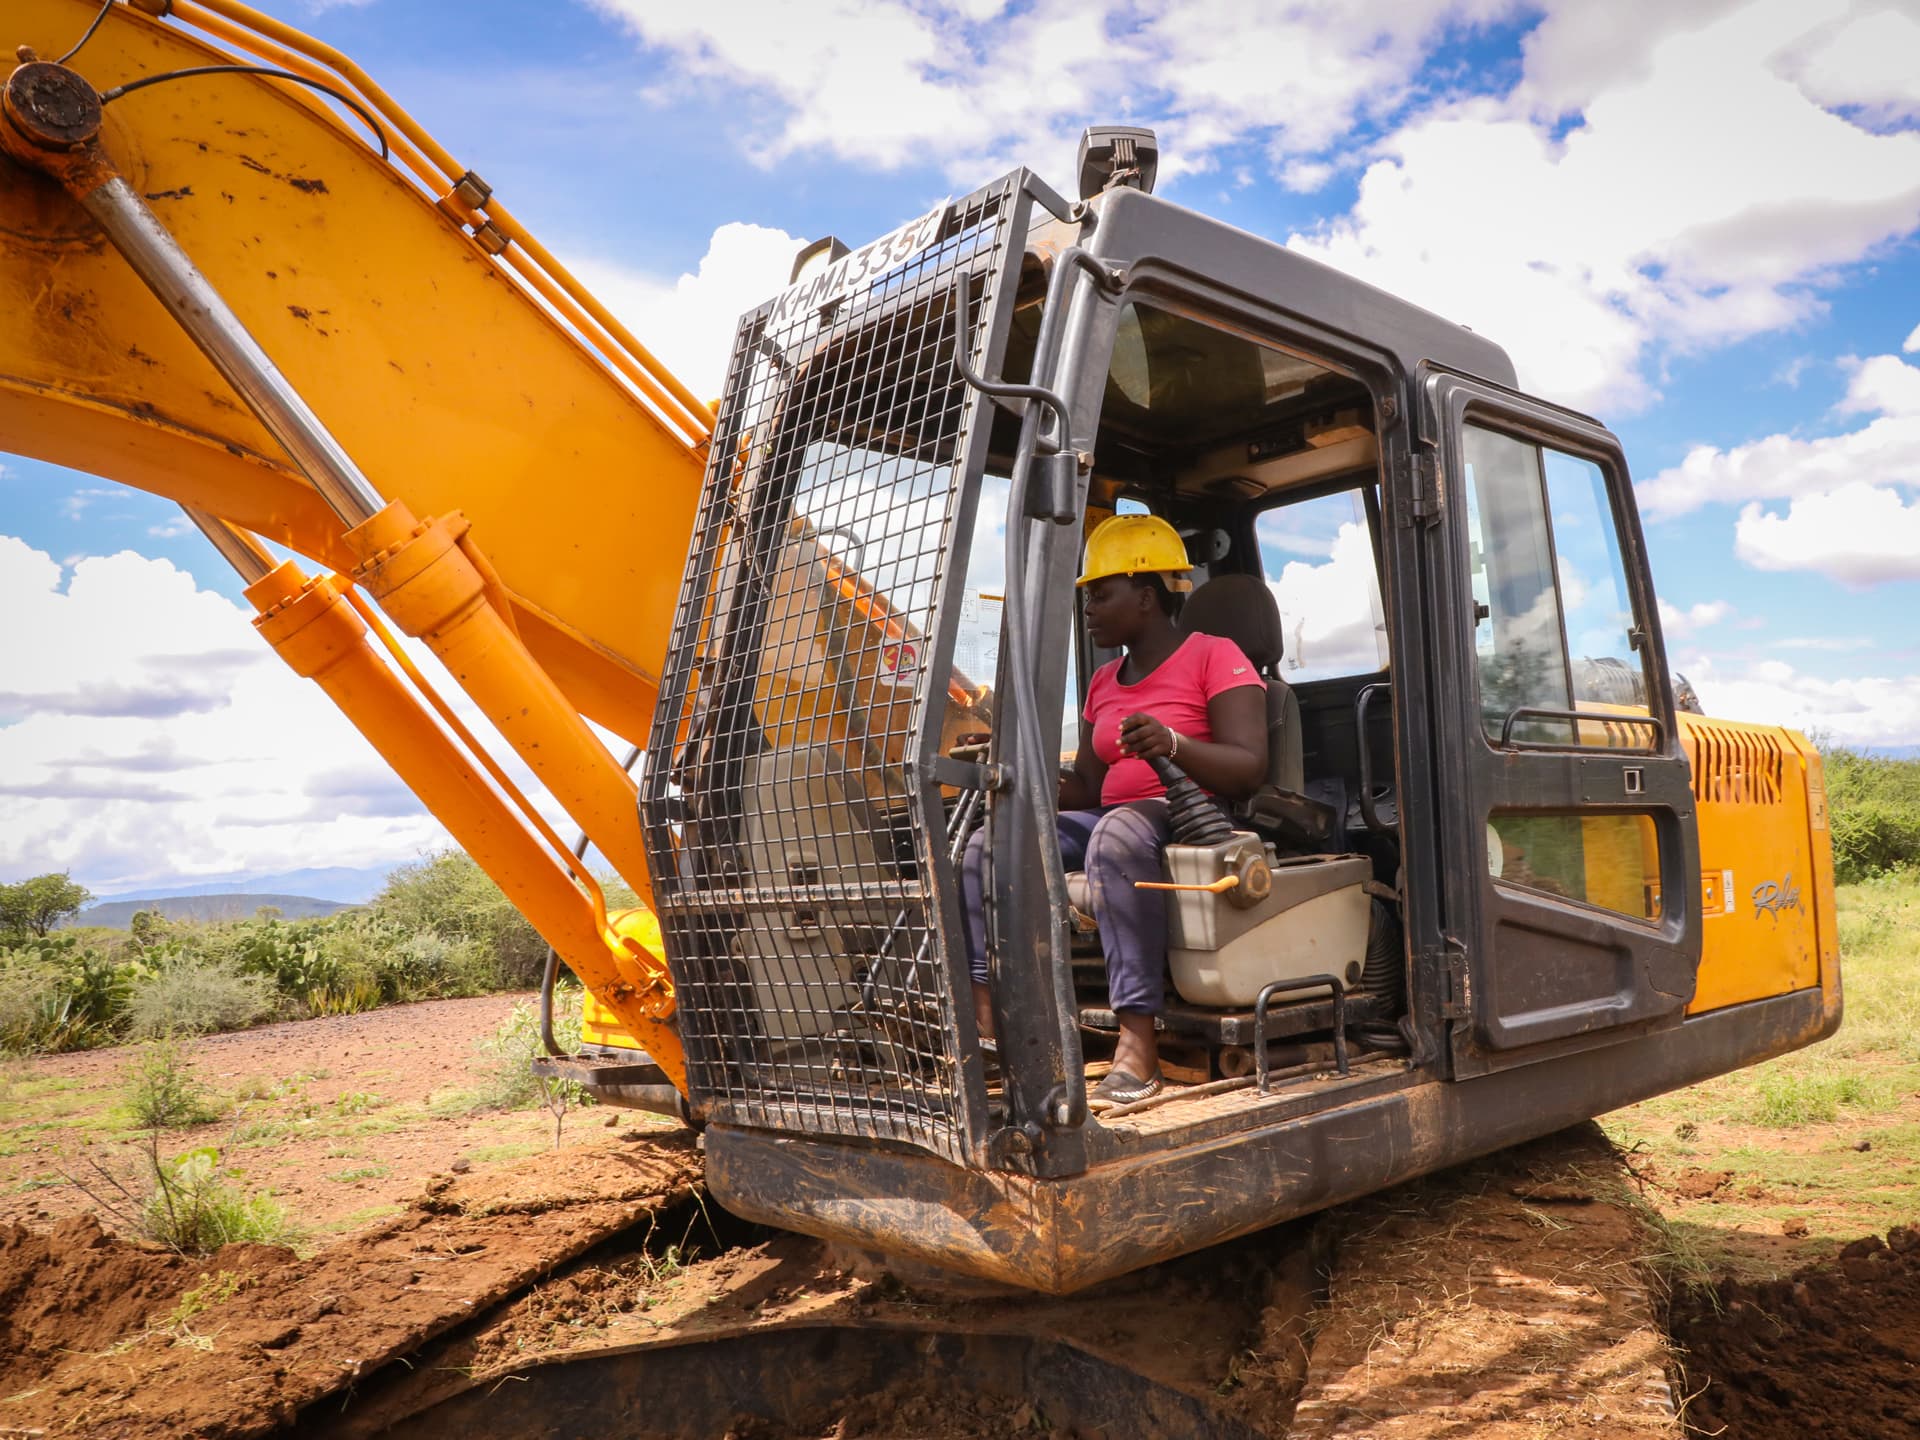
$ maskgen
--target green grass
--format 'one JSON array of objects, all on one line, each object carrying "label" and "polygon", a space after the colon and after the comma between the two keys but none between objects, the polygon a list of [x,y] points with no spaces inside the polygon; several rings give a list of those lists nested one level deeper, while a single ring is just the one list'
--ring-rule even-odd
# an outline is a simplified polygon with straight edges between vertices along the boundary
[{"label": "green grass", "polygon": [[1819,1072],[1782,1068],[1760,1075],[1750,1104],[1741,1107],[1738,1117],[1752,1124],[1780,1128],[1831,1123],[1839,1119],[1843,1108],[1860,1113],[1881,1113],[1896,1107],[1900,1095],[1891,1077],[1852,1070]]},{"label": "green grass", "polygon": [[1831,1056],[1884,1055],[1910,1063],[1920,1063],[1920,878],[1880,879],[1839,889],[1838,900],[1845,1016],[1840,1031],[1820,1051]]},{"label": "green grass", "polygon": [[504,1143],[470,1148],[464,1154],[476,1164],[492,1163],[519,1159],[550,1152],[551,1147],[546,1139],[533,1141]]},{"label": "green grass", "polygon": [[[1675,1280],[1688,1283],[1707,1271],[1730,1270],[1759,1279],[1831,1251],[1840,1243],[1920,1216],[1920,877],[1908,876],[1841,887],[1838,894],[1845,1013],[1840,1031],[1825,1043],[1615,1112],[1602,1125],[1654,1180],[1648,1196],[1665,1212],[1660,1232]],[[1692,1169],[1732,1172],[1732,1179],[1707,1199],[1683,1200],[1674,1192],[1680,1176]]]},{"label": "green grass", "polygon": [[390,1165],[376,1163],[346,1169],[328,1174],[327,1179],[334,1182],[344,1184],[362,1180],[382,1178],[390,1173]]}]

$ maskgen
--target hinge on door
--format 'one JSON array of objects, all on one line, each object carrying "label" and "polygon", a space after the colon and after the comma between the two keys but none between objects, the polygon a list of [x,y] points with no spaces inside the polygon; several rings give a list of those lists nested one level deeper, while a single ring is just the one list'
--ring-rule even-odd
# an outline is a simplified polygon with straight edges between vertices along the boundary
[{"label": "hinge on door", "polygon": [[1446,1019],[1465,1019],[1471,1016],[1471,994],[1467,952],[1459,941],[1449,938],[1442,953],[1443,964],[1442,975],[1443,997],[1441,1007],[1442,1017]]},{"label": "hinge on door", "polygon": [[1401,488],[1400,522],[1403,528],[1428,525],[1438,520],[1441,504],[1440,475],[1437,457],[1430,451],[1414,451],[1409,457],[1403,471],[1405,482]]}]

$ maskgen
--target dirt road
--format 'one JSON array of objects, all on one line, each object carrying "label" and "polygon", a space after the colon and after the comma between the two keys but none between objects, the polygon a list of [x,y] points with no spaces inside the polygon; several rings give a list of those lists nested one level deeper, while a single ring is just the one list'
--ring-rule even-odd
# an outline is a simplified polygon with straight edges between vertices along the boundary
[{"label": "dirt road", "polygon": [[[529,995],[495,995],[407,1005],[206,1037],[192,1044],[193,1071],[214,1093],[224,1114],[214,1123],[168,1133],[168,1152],[219,1144],[251,1188],[270,1190],[317,1242],[398,1214],[429,1177],[460,1161],[479,1172],[553,1148],[553,1121],[543,1111],[477,1112],[472,1107],[488,1061],[478,1048]],[[88,1197],[64,1181],[87,1168],[76,1163],[82,1146],[100,1147],[103,1159],[138,1138],[125,1108],[125,1074],[133,1052],[124,1047],[12,1062],[0,1076],[0,1220],[43,1225],[92,1208]],[[562,1147],[588,1142],[609,1113],[587,1109],[568,1117],[562,1129]],[[618,1126],[647,1128],[651,1118],[622,1111]]]}]

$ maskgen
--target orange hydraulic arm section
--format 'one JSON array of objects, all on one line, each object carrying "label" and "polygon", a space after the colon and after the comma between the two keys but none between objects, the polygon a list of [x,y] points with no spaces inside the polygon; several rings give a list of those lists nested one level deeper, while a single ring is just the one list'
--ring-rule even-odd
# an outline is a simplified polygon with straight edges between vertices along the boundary
[{"label": "orange hydraulic arm section", "polygon": [[[642,910],[608,918],[598,886],[426,683],[354,587],[433,651],[536,776],[643,898],[650,894],[632,781],[585,717],[638,742],[645,740],[712,416],[454,160],[343,56],[231,0],[18,0],[7,9],[18,51],[0,106],[0,446],[103,474],[176,499],[245,578],[263,638],[334,701],[674,1081],[685,1088],[670,980]],[[309,579],[293,561],[277,565],[255,535],[283,543],[351,576]],[[248,53],[236,57],[182,31],[182,21]],[[282,74],[231,73],[254,58]],[[300,79],[347,104],[338,113]]]}]

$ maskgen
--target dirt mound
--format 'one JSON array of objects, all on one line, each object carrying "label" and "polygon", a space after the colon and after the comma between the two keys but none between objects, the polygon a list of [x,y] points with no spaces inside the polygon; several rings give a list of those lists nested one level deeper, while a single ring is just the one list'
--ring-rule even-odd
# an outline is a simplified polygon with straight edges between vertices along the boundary
[{"label": "dirt mound", "polygon": [[1342,1236],[1327,1305],[1313,1340],[1309,1371],[1290,1433],[1297,1440],[1364,1435],[1380,1440],[1430,1440],[1471,1435],[1477,1440],[1514,1440],[1573,1432],[1592,1440],[1646,1440],[1677,1435],[1666,1369],[1667,1353],[1641,1263],[1652,1243],[1629,1199],[1626,1173],[1616,1149],[1590,1124],[1361,1201],[1339,1214]]},{"label": "dirt mound", "polygon": [[1804,1268],[1788,1278],[1755,1285],[1725,1282],[1715,1290],[1676,1297],[1671,1321],[1692,1399],[1685,1416],[1696,1433],[1737,1435],[1744,1440],[1801,1440],[1811,1432],[1833,1440],[1920,1440],[1920,1232],[1896,1226],[1883,1243],[1877,1236],[1854,1241],[1835,1260]]},{"label": "dirt mound", "polygon": [[208,1260],[187,1260],[167,1250],[120,1241],[103,1230],[95,1216],[85,1214],[66,1218],[50,1230],[37,1232],[18,1225],[0,1226],[0,1393],[11,1393],[42,1377],[67,1352],[100,1350],[141,1331],[205,1276],[227,1270],[237,1281],[291,1260],[291,1252],[260,1245],[229,1245]]},{"label": "dirt mound", "polygon": [[[301,1261],[273,1251],[278,1263],[261,1268],[263,1246],[189,1265],[102,1238],[93,1222],[75,1218],[46,1235],[15,1240],[21,1258],[5,1272],[25,1275],[24,1296],[47,1296],[34,1315],[0,1293],[0,1310],[10,1311],[0,1371],[32,1377],[0,1396],[0,1433],[41,1428],[48,1435],[113,1433],[117,1438],[259,1436],[292,1420],[298,1411],[489,1307],[671,1201],[684,1198],[698,1182],[701,1166],[690,1136],[653,1140],[634,1138],[569,1152],[563,1167],[542,1156],[499,1172],[434,1180],[408,1213]],[[191,1317],[191,1331],[142,1324],[199,1276],[222,1267],[247,1271],[247,1282]],[[66,1321],[69,1308],[112,1291],[116,1276],[135,1299],[117,1298],[80,1326]]]}]

